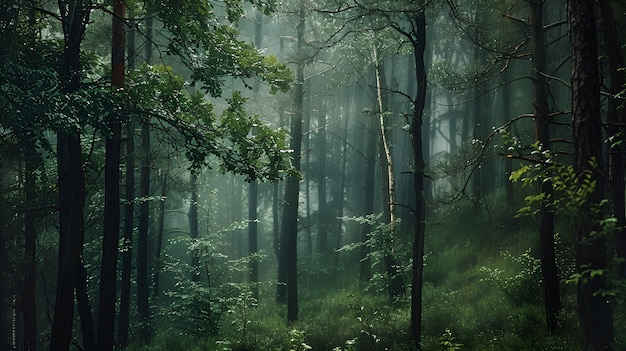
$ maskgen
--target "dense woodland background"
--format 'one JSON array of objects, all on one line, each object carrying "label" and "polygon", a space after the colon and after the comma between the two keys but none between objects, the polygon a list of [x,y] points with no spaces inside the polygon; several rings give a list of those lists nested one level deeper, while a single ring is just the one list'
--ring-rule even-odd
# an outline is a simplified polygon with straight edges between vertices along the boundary
[{"label": "dense woodland background", "polygon": [[606,350],[625,350],[626,234],[623,143],[626,117],[623,106],[626,3],[622,0],[461,0],[309,1],[2,0],[0,7],[0,275],[0,350]]}]

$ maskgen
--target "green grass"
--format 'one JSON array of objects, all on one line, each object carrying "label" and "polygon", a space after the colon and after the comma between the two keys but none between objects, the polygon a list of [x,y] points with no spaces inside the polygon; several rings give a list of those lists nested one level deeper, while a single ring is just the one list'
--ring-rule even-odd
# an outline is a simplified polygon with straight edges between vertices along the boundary
[{"label": "green grass", "polygon": [[[509,350],[579,350],[579,329],[576,310],[575,286],[563,286],[563,308],[561,318],[562,329],[558,335],[550,335],[547,331],[539,284],[535,278],[522,274],[526,261],[518,259],[537,243],[536,224],[530,219],[523,221],[507,219],[501,223],[490,223],[474,215],[473,209],[469,206],[457,210],[454,221],[442,218],[439,225],[429,227],[426,242],[426,259],[423,301],[423,351],[482,350],[504,351]],[[245,335],[241,332],[240,321],[231,324],[226,320],[218,337],[199,340],[172,332],[162,334],[149,346],[128,348],[132,351],[261,350],[368,350],[413,350],[408,343],[410,308],[408,297],[393,303],[383,294],[363,291],[358,285],[354,276],[355,283],[343,289],[335,288],[332,282],[307,285],[308,289],[300,289],[299,321],[288,326],[286,322],[286,307],[273,303],[273,284],[268,284],[261,294],[261,304],[249,311]],[[616,312],[616,336],[623,332],[624,310]],[[498,280],[487,279],[489,268],[501,271]],[[337,279],[343,282],[347,280],[345,276]]]}]

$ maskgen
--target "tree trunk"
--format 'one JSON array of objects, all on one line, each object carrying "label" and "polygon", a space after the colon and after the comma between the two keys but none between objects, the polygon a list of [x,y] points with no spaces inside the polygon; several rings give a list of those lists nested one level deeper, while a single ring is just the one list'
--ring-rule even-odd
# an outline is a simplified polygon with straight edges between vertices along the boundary
[{"label": "tree trunk", "polygon": [[149,238],[148,232],[149,230],[149,203],[148,198],[150,195],[150,173],[151,167],[150,126],[148,121],[145,121],[142,126],[141,134],[142,144],[142,162],[140,170],[139,191],[139,196],[141,200],[139,207],[139,215],[137,241],[137,256],[136,260],[137,272],[137,307],[139,322],[139,332],[138,337],[140,343],[149,343],[151,336],[149,302],[148,266],[149,248],[148,242]]},{"label": "tree trunk", "polygon": [[[415,193],[415,226],[413,244],[411,299],[410,339],[416,347],[420,348],[422,329],[422,301],[424,258],[425,221],[424,174],[425,165],[423,157],[423,144],[428,140],[422,140],[422,124],[426,93],[426,70],[424,62],[424,55],[426,43],[426,23],[424,9],[415,14],[413,21],[415,39],[413,43],[417,88],[410,131],[410,135],[413,148],[414,168],[413,172]],[[420,1],[421,6],[424,2]]]},{"label": "tree trunk", "polygon": [[[298,319],[297,260],[297,248],[299,185],[299,180],[297,176],[289,176],[286,181],[283,214],[279,268],[279,274],[282,266],[284,281],[279,280],[279,288],[286,283],[286,287],[277,291],[277,301],[285,300],[287,304],[287,322],[291,324]],[[297,62],[296,74],[295,99],[295,113],[292,114],[290,132],[291,139],[290,147],[293,152],[292,165],[296,170],[300,170],[302,138],[302,126],[304,91],[304,62]],[[304,7],[301,3],[299,13],[299,22],[297,28],[297,43],[299,56],[303,53],[305,22],[305,14]]]},{"label": "tree trunk", "polygon": [[[550,150],[550,144],[548,95],[548,82],[546,78],[546,60],[543,24],[543,0],[532,0],[529,19],[532,53],[534,92],[535,133],[542,152]],[[554,214],[550,208],[548,202],[544,201],[541,205],[539,216],[540,226],[541,260],[543,289],[544,293],[544,304],[548,329],[552,333],[556,332],[559,326],[558,319],[561,308],[559,280],[555,256],[554,233]],[[548,199],[552,199],[553,190],[551,180],[548,178],[541,183],[541,191]]]},{"label": "tree trunk", "polygon": [[395,207],[396,203],[395,194],[395,180],[393,166],[393,160],[385,124],[385,114],[388,110],[388,101],[384,65],[378,61],[378,48],[373,47],[373,58],[376,65],[375,69],[376,79],[376,89],[378,116],[380,135],[382,184],[382,188],[384,203],[383,213],[385,222],[389,224],[391,232],[385,244],[384,263],[388,279],[388,289],[389,295],[392,300],[400,296],[404,291],[404,282],[402,276],[399,271],[398,265],[394,250],[394,238],[396,234],[396,215]]},{"label": "tree trunk", "polygon": [[152,287],[153,289],[152,294],[153,298],[158,299],[160,292],[160,273],[162,265],[161,253],[162,249],[164,234],[165,205],[167,193],[167,173],[163,172],[161,181],[161,185],[159,203],[156,244],[154,252],[155,256],[154,259],[153,282]]},{"label": "tree trunk", "polygon": [[[199,236],[198,209],[197,177],[196,171],[192,170],[190,176],[191,199],[188,216],[189,226],[189,234],[193,245],[196,242]],[[196,250],[191,250],[191,260],[190,264],[191,270],[191,280],[194,282],[200,282],[200,276],[199,257]]]},{"label": "tree trunk", "polygon": [[77,272],[76,289],[76,296],[78,315],[79,313],[84,349],[87,350],[96,350],[96,342],[95,327],[91,304],[88,293],[88,274],[85,267],[82,252],[80,259]]},{"label": "tree trunk", "polygon": [[[24,326],[24,349],[27,351],[36,351],[37,345],[36,278],[36,238],[37,238],[35,225],[36,213],[34,209],[35,205],[36,191],[36,173],[38,158],[34,149],[34,143],[26,148],[32,152],[25,157],[24,188],[24,205],[25,209],[23,226],[24,230],[25,256],[26,261],[23,284],[22,307]],[[1,299],[0,303],[4,303]]]},{"label": "tree trunk", "polygon": [[248,229],[248,244],[249,256],[251,257],[249,271],[249,283],[251,284],[252,290],[251,288],[253,298],[258,302],[259,294],[258,284],[259,282],[259,264],[257,255],[258,253],[258,215],[257,211],[258,203],[258,183],[255,181],[251,181],[249,188]]},{"label": "tree trunk", "polygon": [[135,157],[134,152],[134,123],[130,120],[127,125],[126,156],[125,194],[126,202],[124,208],[124,216],[123,245],[121,249],[122,263],[121,269],[120,298],[117,344],[120,349],[125,349],[128,343],[130,301],[131,295],[132,247],[134,224],[135,179],[134,178]]},{"label": "tree trunk", "polygon": [[[82,249],[84,236],[84,210],[85,188],[84,174],[82,166],[82,150],[79,130],[69,129],[57,134],[58,201],[59,217],[59,243],[58,270],[54,311],[50,340],[50,351],[65,351],[69,350],[72,334],[72,326],[74,310],[74,290],[77,270]],[[65,6],[60,3],[60,10],[64,35],[64,55],[60,73],[64,93],[69,94],[78,90],[80,82],[77,72],[80,72],[80,45],[89,16],[90,9],[85,9],[81,1],[70,1]]]},{"label": "tree trunk", "polygon": [[[594,14],[594,0],[568,0],[568,18],[570,26],[570,43],[572,55],[572,104],[575,170],[581,179],[588,174],[596,183],[580,213],[585,215],[576,216],[576,223],[575,227],[577,235],[576,256],[576,264],[578,272],[588,269],[606,269],[606,241],[603,235],[598,236],[593,234],[602,232],[599,222],[602,218],[598,215],[592,215],[593,211],[601,212],[599,207],[604,195],[604,182],[602,172],[602,145],[600,111],[600,89],[596,30]],[[578,280],[578,311],[582,334],[583,350],[591,350],[595,351],[609,349],[613,340],[613,324],[611,307],[602,295],[597,295],[598,291],[606,288],[606,276],[602,274]],[[580,186],[589,186],[581,183]]]},{"label": "tree trunk", "polygon": [[612,196],[613,215],[617,220],[615,232],[615,249],[617,256],[625,260],[620,265],[620,274],[622,278],[626,278],[626,221],[624,173],[624,149],[621,142],[624,137],[624,127],[626,123],[626,112],[616,97],[623,89],[626,84],[623,73],[619,71],[625,67],[623,55],[621,49],[623,44],[620,40],[611,3],[609,0],[598,0],[598,16],[602,28],[604,49],[608,64],[610,81],[610,92],[607,121],[608,125],[608,137],[617,138],[611,142],[608,158],[608,178]]},{"label": "tree trunk", "polygon": [[71,339],[74,307],[74,290],[76,279],[76,273],[82,248],[83,234],[84,180],[84,176],[82,168],[82,159],[80,137],[77,132],[69,134],[61,131],[57,138],[57,157],[59,180],[58,190],[59,194],[59,247],[58,270],[54,315],[50,344],[50,351],[68,351]]},{"label": "tree trunk", "polygon": [[317,155],[318,166],[316,171],[318,176],[317,182],[318,196],[318,211],[317,220],[318,226],[317,230],[318,238],[318,245],[317,250],[319,254],[324,255],[328,254],[328,228],[329,218],[326,195],[326,166],[327,152],[326,129],[326,108],[324,108],[320,111],[317,111],[317,136],[315,144],[318,150],[318,157]]},{"label": "tree trunk", "polygon": [[[365,176],[363,192],[363,216],[372,215],[374,212],[374,192],[376,168],[376,156],[377,136],[375,118],[367,115],[366,128],[367,135],[366,142],[367,144],[365,158]],[[372,231],[372,225],[367,224],[363,224],[361,228],[360,239],[362,244],[359,250],[359,257],[360,261],[359,276],[361,282],[366,282],[370,280],[372,276],[371,269],[371,262],[368,256],[370,251],[370,247],[366,245],[369,235]]]},{"label": "tree trunk", "polygon": [[[102,259],[100,279],[97,340],[99,351],[111,351],[114,346],[114,334],[116,306],[117,265],[120,219],[120,177],[119,168],[121,149],[121,121],[115,113],[109,113],[107,125],[109,130],[109,134],[106,139],[104,206],[104,227],[102,250]],[[112,47],[111,60],[112,66],[111,81],[112,87],[120,89],[124,87],[125,73],[124,63],[125,47],[124,29],[125,5],[123,0],[115,0],[113,5],[112,28]]]},{"label": "tree trunk", "polygon": [[[132,247],[134,224],[135,178],[135,146],[134,142],[135,134],[135,124],[133,120],[129,118],[126,128],[125,194],[123,240],[122,249],[120,249],[122,261],[121,266],[120,297],[117,343],[119,349],[122,350],[126,348],[128,341],[131,288],[132,258]],[[127,37],[128,66],[131,70],[135,68],[136,47],[135,42],[134,18],[135,14],[132,5],[129,9],[130,24]]]}]

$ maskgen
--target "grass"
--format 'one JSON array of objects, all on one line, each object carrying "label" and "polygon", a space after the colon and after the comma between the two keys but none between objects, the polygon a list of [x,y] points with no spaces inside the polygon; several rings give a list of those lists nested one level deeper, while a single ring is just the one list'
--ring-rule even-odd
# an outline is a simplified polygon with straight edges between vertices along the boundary
[{"label": "grass", "polygon": [[[523,272],[524,264],[511,258],[519,257],[536,245],[535,224],[529,220],[525,223],[503,217],[503,223],[485,223],[472,213],[470,206],[455,213],[455,218],[469,218],[466,222],[447,220],[428,229],[423,302],[423,351],[482,350],[504,351],[509,350],[568,350],[579,349],[579,330],[575,309],[575,288],[565,285],[563,293],[562,331],[557,335],[550,335],[547,330],[542,302],[532,294],[541,294],[539,283]],[[335,288],[332,283],[319,283],[301,292],[299,321],[289,326],[285,323],[286,308],[273,303],[273,286],[268,286],[262,293],[261,303],[249,312],[245,336],[241,333],[240,322],[224,324],[218,337],[199,340],[172,332],[161,333],[150,346],[130,347],[129,351],[148,351],[275,350],[368,350],[412,350],[408,340],[410,306],[408,297],[393,303],[383,294],[364,291],[355,284],[342,289]],[[497,269],[501,271],[499,278],[522,297],[514,298],[505,286],[486,278],[487,269]],[[616,314],[616,320],[624,321],[623,311]]]}]

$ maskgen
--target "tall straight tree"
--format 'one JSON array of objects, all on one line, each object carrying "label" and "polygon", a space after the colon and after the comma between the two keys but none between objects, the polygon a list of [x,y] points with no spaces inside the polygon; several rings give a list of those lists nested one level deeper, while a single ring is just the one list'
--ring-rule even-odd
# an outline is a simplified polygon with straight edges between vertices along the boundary
[{"label": "tall straight tree", "polygon": [[[72,334],[72,327],[74,307],[74,290],[78,266],[84,238],[84,207],[85,187],[80,132],[76,127],[68,127],[57,133],[58,200],[59,218],[59,243],[58,270],[53,320],[50,341],[50,351],[64,351],[69,350]],[[60,70],[62,89],[64,93],[69,94],[78,90],[80,85],[80,46],[88,22],[91,9],[81,0],[71,0],[66,2],[59,2],[59,10],[64,38],[64,51],[62,64]]]},{"label": "tall straight tree", "polygon": [[[120,116],[113,111],[109,114],[107,123],[108,133],[106,140],[105,176],[104,230],[102,249],[102,259],[100,279],[97,340],[99,351],[111,351],[114,346],[114,333],[117,290],[117,264],[120,220],[120,175],[119,168],[121,148],[121,123]],[[125,0],[114,0],[113,6],[112,27],[111,76],[111,85],[120,91],[124,88],[125,74],[125,32],[124,28],[125,8]]]},{"label": "tall straight tree", "polygon": [[[534,114],[536,139],[539,143],[542,153],[550,151],[550,120],[548,102],[548,85],[546,63],[546,47],[544,37],[543,12],[544,0],[530,0],[529,24],[532,56],[532,77],[534,85]],[[547,325],[550,332],[555,332],[559,327],[558,319],[561,308],[559,281],[555,256],[554,231],[554,214],[548,203],[544,200],[539,211],[542,278]],[[541,192],[548,198],[552,198],[553,188],[549,177],[541,183]]]},{"label": "tall straight tree", "polygon": [[[283,210],[279,266],[279,272],[277,292],[277,302],[287,302],[287,323],[295,322],[298,318],[297,258],[298,207],[299,197],[299,176],[290,174],[286,181]],[[295,110],[291,117],[290,136],[291,136],[290,147],[293,153],[292,167],[299,172],[301,159],[304,89],[304,54],[305,10],[303,2],[300,2],[300,7],[298,12],[297,39],[297,51],[298,59],[296,71],[296,78],[294,95],[295,103]]]},{"label": "tall straight tree", "polygon": [[[150,291],[149,286],[149,224],[150,204],[148,200],[150,193],[151,155],[151,142],[150,121],[148,116],[142,123],[141,134],[141,160],[139,184],[139,197],[140,197],[137,240],[137,254],[136,259],[137,273],[137,308],[139,323],[139,338],[140,342],[145,343],[149,342],[151,337],[150,322],[149,295]],[[152,13],[147,10],[146,25],[146,43],[144,51],[146,63],[151,64],[153,51],[153,38],[152,34],[153,20]]]},{"label": "tall straight tree", "polygon": [[388,289],[389,295],[392,300],[397,298],[404,293],[404,283],[403,278],[399,271],[398,264],[395,254],[395,249],[396,223],[397,219],[396,208],[395,179],[391,144],[385,121],[389,110],[388,95],[388,90],[386,82],[385,67],[379,57],[379,47],[374,46],[372,49],[372,58],[375,65],[375,78],[376,100],[377,104],[376,108],[379,130],[380,157],[379,158],[382,175],[382,195],[384,204],[383,211],[384,219],[385,223],[389,225],[391,233],[387,236],[386,246],[390,246],[386,250],[384,257],[384,263],[386,272],[388,276]]},{"label": "tall straight tree", "polygon": [[[119,349],[123,349],[127,346],[128,340],[130,316],[131,285],[132,263],[132,247],[134,226],[135,206],[134,207],[135,196],[135,124],[133,120],[129,119],[126,126],[126,139],[125,144],[126,148],[125,171],[125,189],[124,194],[125,198],[124,213],[123,241],[121,250],[121,262],[120,294],[117,344]],[[136,53],[134,20],[134,13],[132,5],[128,12],[131,24],[127,33],[128,38],[127,43],[128,69],[135,69]]]},{"label": "tall straight tree", "polygon": [[[624,148],[621,142],[616,142],[624,136],[626,121],[626,110],[620,106],[618,95],[624,88],[626,84],[623,72],[619,72],[626,67],[622,50],[623,42],[620,41],[611,0],[598,0],[598,12],[603,38],[603,51],[608,64],[610,83],[610,93],[607,112],[607,129],[610,139],[618,139],[611,142],[608,158],[608,179],[611,190],[613,214],[617,221],[615,227],[615,250],[618,257],[626,259],[626,220],[624,171]],[[626,278],[626,261],[620,263],[620,274],[622,278]]]},{"label": "tall straight tree", "polygon": [[413,51],[417,89],[413,102],[413,114],[411,120],[410,133],[413,149],[413,171],[415,195],[415,223],[413,245],[411,300],[411,309],[410,338],[418,348],[420,347],[422,328],[422,302],[424,255],[425,227],[425,196],[424,192],[425,166],[423,151],[423,145],[429,140],[423,140],[422,125],[424,117],[424,111],[426,100],[426,69],[424,59],[426,44],[426,18],[423,0],[418,0],[417,4],[418,8],[411,15],[410,19],[413,30],[408,33],[396,28],[410,41]]},{"label": "tall straight tree", "polygon": [[[606,269],[607,251],[605,236],[594,234],[603,232],[600,223],[602,212],[600,207],[604,194],[603,160],[600,112],[600,88],[596,25],[594,15],[594,0],[568,0],[568,19],[570,27],[570,42],[572,58],[572,101],[574,152],[574,166],[583,187],[593,187],[580,212],[585,215],[578,216],[575,224],[576,236],[576,263],[577,271]],[[578,312],[582,333],[582,342],[583,350],[609,350],[613,340],[613,324],[611,307],[603,296],[597,292],[606,288],[606,278],[604,274],[586,276],[578,281]],[[591,183],[583,184],[582,181],[588,177]]]}]

